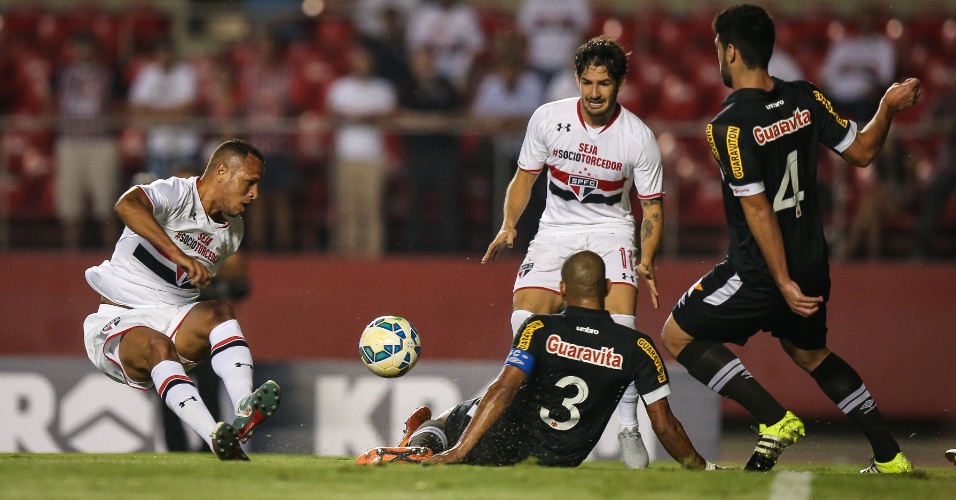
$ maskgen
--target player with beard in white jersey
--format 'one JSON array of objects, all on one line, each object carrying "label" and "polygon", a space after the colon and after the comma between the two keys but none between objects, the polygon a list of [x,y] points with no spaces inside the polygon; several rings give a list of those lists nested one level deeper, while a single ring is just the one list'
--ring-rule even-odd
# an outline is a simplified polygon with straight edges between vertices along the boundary
[{"label": "player with beard in white jersey", "polygon": [[[279,386],[270,379],[253,392],[253,359],[230,304],[218,300],[198,301],[200,289],[208,284],[224,261],[237,250],[245,230],[240,216],[257,197],[264,166],[262,154],[248,142],[234,139],[221,144],[211,156],[202,177],[164,179],[134,187],[121,196],[114,209],[126,226],[110,259],[86,270],[86,280],[101,296],[99,309],[84,320],[85,346],[89,357],[99,370],[116,381],[144,391],[154,387],[169,408],[204,440],[221,460],[249,460],[240,445],[248,440],[258,426],[278,409]],[[215,422],[186,371],[208,356],[216,374],[221,378],[237,412],[233,423]]]},{"label": "player with beard in white jersey", "polygon": [[[512,323],[513,334],[531,314],[552,314],[563,308],[559,289],[561,264],[572,254],[582,250],[591,250],[603,258],[611,288],[605,305],[616,323],[635,329],[638,274],[648,282],[653,307],[658,308],[658,295],[653,264],[663,230],[661,154],[653,133],[639,118],[617,103],[617,96],[626,76],[628,55],[616,42],[602,37],[589,40],[576,50],[574,65],[581,96],[544,104],[531,117],[519,158],[517,172],[507,188],[501,229],[483,257],[482,264],[492,262],[504,247],[512,247],[516,234],[515,225],[527,206],[534,181],[542,171],[547,170],[548,192],[545,209],[538,230],[519,269],[514,287]],[[647,467],[648,455],[638,430],[637,410],[640,397],[632,383],[622,397],[619,407],[619,437],[624,464],[632,468]],[[633,188],[643,208],[639,249],[636,243],[636,227],[629,200]]]}]

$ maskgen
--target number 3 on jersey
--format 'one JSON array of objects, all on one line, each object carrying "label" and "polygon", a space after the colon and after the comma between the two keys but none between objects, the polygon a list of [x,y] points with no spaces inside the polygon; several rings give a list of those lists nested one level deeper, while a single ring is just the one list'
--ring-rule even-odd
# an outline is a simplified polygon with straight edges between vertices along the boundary
[{"label": "number 3 on jersey", "polygon": [[[797,150],[793,150],[787,157],[787,165],[779,188],[773,200],[773,211],[779,212],[785,209],[795,207],[795,217],[800,218],[802,214],[800,203],[805,199],[805,193],[799,187]],[[789,187],[792,187],[792,196],[785,198]]]},{"label": "number 3 on jersey", "polygon": [[557,381],[555,385],[560,388],[564,388],[570,385],[575,387],[577,391],[574,396],[563,399],[561,404],[567,409],[570,414],[570,418],[562,423],[551,418],[551,411],[547,408],[541,407],[539,414],[541,419],[549,426],[554,429],[562,431],[568,430],[576,426],[580,419],[580,412],[576,405],[584,401],[588,396],[588,387],[585,381],[579,377],[571,376],[566,376]]}]

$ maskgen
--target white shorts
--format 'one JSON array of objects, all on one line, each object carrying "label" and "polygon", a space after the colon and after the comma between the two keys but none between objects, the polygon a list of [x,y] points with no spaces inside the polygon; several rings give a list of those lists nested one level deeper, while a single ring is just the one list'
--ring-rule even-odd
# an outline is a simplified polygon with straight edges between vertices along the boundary
[{"label": "white shorts", "polygon": [[541,288],[560,294],[561,269],[566,259],[573,253],[583,250],[590,250],[601,256],[605,262],[607,278],[614,284],[627,284],[637,288],[636,265],[639,261],[639,252],[635,244],[635,235],[632,231],[627,233],[602,231],[571,234],[538,233],[530,244],[526,257],[519,268],[514,286],[514,291],[527,288]]},{"label": "white shorts", "polygon": [[[163,333],[172,339],[188,313],[197,303],[178,306],[130,309],[101,303],[97,312],[89,315],[84,322],[84,341],[88,357],[99,370],[117,382],[124,383],[136,389],[147,390],[153,386],[152,382],[139,382],[129,379],[120,361],[119,348],[122,335],[135,327],[146,327]],[[195,366],[196,361],[186,360],[180,357],[185,369],[189,370]]]}]

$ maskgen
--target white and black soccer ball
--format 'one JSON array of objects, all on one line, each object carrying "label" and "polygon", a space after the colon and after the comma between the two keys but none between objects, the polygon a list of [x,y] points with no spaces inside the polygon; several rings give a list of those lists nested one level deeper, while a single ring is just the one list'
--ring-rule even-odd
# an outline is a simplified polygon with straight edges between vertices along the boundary
[{"label": "white and black soccer ball", "polygon": [[376,375],[387,378],[400,377],[412,369],[418,361],[421,348],[420,338],[417,331],[406,319],[396,316],[381,316],[370,322],[363,332],[359,344],[359,350],[361,358],[370,371]]}]

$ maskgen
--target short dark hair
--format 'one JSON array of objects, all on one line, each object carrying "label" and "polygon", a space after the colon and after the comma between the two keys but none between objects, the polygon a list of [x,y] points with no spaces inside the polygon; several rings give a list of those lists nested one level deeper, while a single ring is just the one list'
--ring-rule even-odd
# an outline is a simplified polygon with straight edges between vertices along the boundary
[{"label": "short dark hair", "polygon": [[720,43],[725,47],[732,44],[740,54],[745,65],[751,69],[759,68],[766,69],[772,56],[775,39],[775,30],[772,18],[766,10],[758,6],[744,4],[730,7],[719,13],[713,21],[713,28]]},{"label": "short dark hair", "polygon": [[207,167],[216,165],[220,163],[225,163],[226,158],[233,156],[245,159],[249,154],[253,156],[264,163],[264,158],[261,152],[249,142],[239,139],[231,139],[224,142],[216,148],[210,157],[209,163]]},{"label": "short dark hair", "polygon": [[580,46],[575,53],[574,62],[576,72],[580,77],[589,66],[604,67],[611,78],[616,81],[620,81],[627,73],[627,62],[629,54],[624,51],[622,47],[613,40],[602,36],[591,39]]},{"label": "short dark hair", "polygon": [[607,294],[607,286],[605,264],[602,258],[594,252],[587,250],[583,250],[570,255],[562,266],[561,273],[561,279],[565,284],[568,295],[578,298],[594,298],[603,299]]}]

